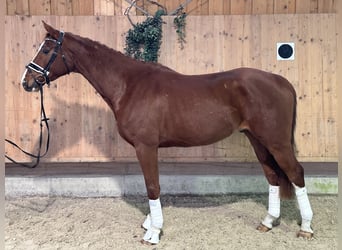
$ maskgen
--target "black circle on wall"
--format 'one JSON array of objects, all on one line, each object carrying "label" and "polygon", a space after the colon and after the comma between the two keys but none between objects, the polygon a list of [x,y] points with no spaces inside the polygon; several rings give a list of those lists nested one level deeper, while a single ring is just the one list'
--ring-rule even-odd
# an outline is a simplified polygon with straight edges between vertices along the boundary
[{"label": "black circle on wall", "polygon": [[293,54],[293,49],[291,45],[287,44],[281,44],[283,45],[279,46],[278,50],[278,54],[281,58],[286,59],[290,58]]}]

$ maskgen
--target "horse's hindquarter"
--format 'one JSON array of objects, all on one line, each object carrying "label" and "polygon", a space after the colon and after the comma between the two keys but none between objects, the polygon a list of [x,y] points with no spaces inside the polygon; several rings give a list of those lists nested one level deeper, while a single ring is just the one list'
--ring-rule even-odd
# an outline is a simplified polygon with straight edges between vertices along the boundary
[{"label": "horse's hindquarter", "polygon": [[[209,144],[222,139],[230,135],[235,129],[242,130],[247,129],[260,136],[267,131],[270,134],[279,132],[287,138],[291,138],[295,97],[295,93],[293,87],[287,80],[280,76],[254,69],[243,68],[235,70],[214,74],[198,76],[188,76],[176,83],[170,88],[168,96],[168,108],[164,113],[169,116],[164,119],[164,125],[167,129],[161,129],[161,133],[165,132],[165,141],[170,138],[179,138],[184,145],[198,145]],[[172,132],[169,137],[167,132]],[[169,145],[166,141],[164,145]]]}]

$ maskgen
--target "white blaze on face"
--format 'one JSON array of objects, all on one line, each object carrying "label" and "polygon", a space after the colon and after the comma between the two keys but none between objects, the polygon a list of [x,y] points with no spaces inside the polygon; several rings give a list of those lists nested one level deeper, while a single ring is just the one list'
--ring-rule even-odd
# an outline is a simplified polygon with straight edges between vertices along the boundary
[{"label": "white blaze on face", "polygon": [[[39,68],[43,69],[43,68],[35,63],[34,62],[34,61],[38,55],[44,45],[46,40],[43,40],[45,41],[41,43],[36,53],[30,63],[33,64]],[[23,85],[26,75],[28,71],[27,66],[22,76],[21,80],[21,84]],[[31,90],[35,91],[36,89],[34,88]],[[39,73],[38,71],[33,69],[35,71]]]},{"label": "white blaze on face", "polygon": [[26,68],[22,76],[21,81],[22,86],[23,85],[25,78],[26,75],[28,70],[26,69],[28,68]]}]

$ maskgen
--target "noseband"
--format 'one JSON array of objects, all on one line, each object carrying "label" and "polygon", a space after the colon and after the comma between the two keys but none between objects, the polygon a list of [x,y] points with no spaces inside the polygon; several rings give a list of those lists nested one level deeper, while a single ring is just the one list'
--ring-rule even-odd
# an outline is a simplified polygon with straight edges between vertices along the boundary
[{"label": "noseband", "polygon": [[[37,64],[32,61],[25,67],[38,73],[43,77],[43,82],[39,79],[35,78],[35,82],[40,86],[42,86],[46,83],[48,85],[50,84],[49,71],[51,66],[57,57],[58,54],[61,49],[62,44],[64,37],[64,32],[61,31],[59,35],[59,36],[58,40],[53,39],[49,38],[46,38],[44,42],[40,47],[42,48],[42,47],[45,43],[47,40],[52,41],[56,43],[56,45],[47,65],[43,68],[43,67]],[[70,70],[66,62],[66,60],[64,54],[62,54],[62,58],[68,74],[70,73]]]}]

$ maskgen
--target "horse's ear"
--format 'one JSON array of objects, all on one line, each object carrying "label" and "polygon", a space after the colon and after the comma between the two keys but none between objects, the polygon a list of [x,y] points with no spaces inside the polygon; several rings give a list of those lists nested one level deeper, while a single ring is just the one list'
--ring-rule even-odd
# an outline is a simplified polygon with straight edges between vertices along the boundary
[{"label": "horse's ear", "polygon": [[52,27],[53,26],[48,25],[46,22],[42,21],[43,24],[45,29],[46,29],[46,30],[53,38],[57,40],[59,36],[59,34],[60,32]]}]

